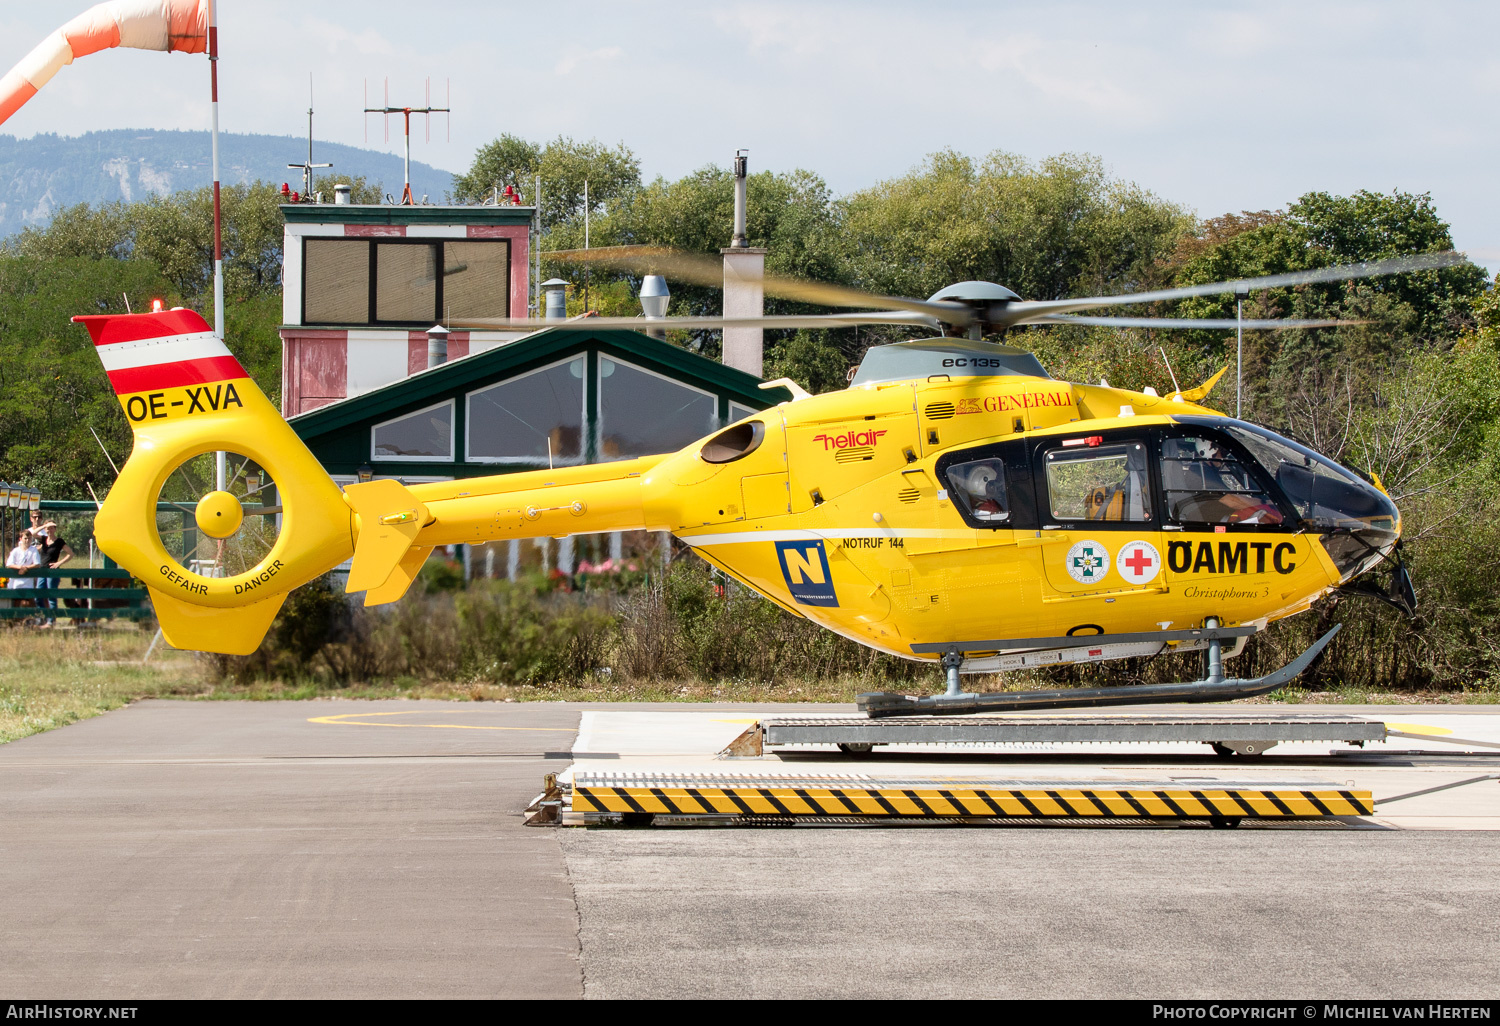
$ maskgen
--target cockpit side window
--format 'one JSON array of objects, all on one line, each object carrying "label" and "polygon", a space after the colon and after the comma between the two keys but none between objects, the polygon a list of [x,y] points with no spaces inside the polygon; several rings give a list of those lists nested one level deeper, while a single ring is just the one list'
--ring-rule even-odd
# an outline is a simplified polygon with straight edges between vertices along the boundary
[{"label": "cockpit side window", "polygon": [[946,473],[949,495],[963,510],[976,520],[991,524],[1005,523],[1011,519],[1011,506],[1006,487],[1006,467],[999,458],[972,461],[948,466]]},{"label": "cockpit side window", "polygon": [[1152,513],[1145,445],[1135,442],[1116,445],[1081,448],[1063,447],[1045,453],[1045,469],[1050,515],[1056,521],[1107,524],[1145,523],[1152,521]]},{"label": "cockpit side window", "polygon": [[1283,517],[1274,500],[1259,482],[1250,467],[1241,461],[1237,450],[1207,434],[1163,437],[1161,452],[1161,478],[1167,520],[1186,525],[1203,524],[1216,525],[1249,524],[1274,526],[1283,524]]}]

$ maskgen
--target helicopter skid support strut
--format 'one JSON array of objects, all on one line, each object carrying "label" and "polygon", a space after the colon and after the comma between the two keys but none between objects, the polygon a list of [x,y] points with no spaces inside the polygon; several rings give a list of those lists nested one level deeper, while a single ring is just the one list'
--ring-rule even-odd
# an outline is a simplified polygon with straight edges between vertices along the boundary
[{"label": "helicopter skid support strut", "polygon": [[[1220,702],[1266,694],[1294,680],[1316,659],[1341,628],[1337,624],[1290,663],[1269,675],[1248,679],[1222,678],[1222,660],[1214,657],[1222,639],[1253,633],[1253,628],[1211,628],[1193,633],[1210,641],[1210,673],[1207,679],[1191,683],[1139,685],[1029,692],[969,694],[960,691],[956,683],[963,650],[984,651],[1003,647],[1003,643],[972,643],[968,646],[912,646],[918,648],[944,650],[943,665],[947,673],[948,690],[944,695],[918,697],[894,693],[868,693],[858,696],[858,709],[872,718],[900,716],[1078,708],[1177,702],[1184,703]],[[1158,635],[1103,635],[1085,639],[1064,639],[1074,644],[1120,639],[1133,641]]]}]

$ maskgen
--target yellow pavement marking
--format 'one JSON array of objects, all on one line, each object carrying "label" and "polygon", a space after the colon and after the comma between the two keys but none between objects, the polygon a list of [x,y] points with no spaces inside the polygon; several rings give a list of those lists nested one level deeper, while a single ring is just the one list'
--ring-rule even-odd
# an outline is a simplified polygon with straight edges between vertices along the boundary
[{"label": "yellow pavement marking", "polygon": [[353,717],[366,718],[426,714],[428,710],[340,714],[309,718],[307,722],[317,724],[342,725],[359,725],[385,727],[414,727],[448,729],[466,729],[511,731],[562,732],[573,733],[575,728],[546,728],[438,723],[367,723]]},{"label": "yellow pavement marking", "polygon": [[1451,729],[1421,724],[1411,724],[1391,722],[1387,721],[1384,725],[1389,729],[1398,730],[1408,733],[1429,735],[1433,736],[1450,735],[1454,732]]}]

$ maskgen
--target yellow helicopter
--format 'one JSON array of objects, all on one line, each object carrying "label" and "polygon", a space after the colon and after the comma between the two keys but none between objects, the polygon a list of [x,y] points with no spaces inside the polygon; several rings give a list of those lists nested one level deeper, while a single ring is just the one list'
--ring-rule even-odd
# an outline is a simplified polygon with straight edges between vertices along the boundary
[{"label": "yellow helicopter", "polygon": [[[191,310],[82,317],[134,431],[134,450],[95,519],[100,548],[147,584],[165,637],[176,647],[242,655],[256,649],[288,592],[352,558],[347,587],[373,606],[400,599],[435,546],[627,530],[669,531],[726,574],[786,609],[871,648],[943,666],[948,689],[936,696],[865,695],[860,705],[872,715],[1163,701],[1213,701],[1270,691],[1301,672],[1331,639],[1332,631],[1278,673],[1248,681],[1225,679],[1221,662],[1272,621],[1296,614],[1384,562],[1395,570],[1383,596],[1410,611],[1415,600],[1399,554],[1401,515],[1379,484],[1287,438],[1202,405],[1223,371],[1196,388],[1159,393],[1058,381],[1024,350],[987,340],[1020,323],[1067,323],[1233,328],[1237,321],[1072,316],[1084,309],[1450,266],[1462,257],[1442,254],[1141,294],[1027,302],[997,284],[962,282],[921,301],[768,277],[767,292],[876,312],[739,319],[667,318],[671,326],[773,328],[881,323],[939,325],[937,336],[871,347],[844,390],[814,396],[787,382],[795,397],[672,453],[618,462],[410,485],[392,479],[337,486],[200,316]],[[203,453],[238,452],[264,469],[279,498],[281,530],[262,559],[231,577],[206,577],[169,555],[157,528],[157,500],[174,470]],[[963,693],[959,674],[1206,649],[1209,676],[1194,683],[979,695]],[[197,528],[222,542],[245,528],[243,497],[214,490],[195,506]],[[654,251],[595,256],[693,273],[693,258]],[[1317,327],[1334,321],[1250,320],[1246,328]],[[557,321],[509,320],[482,326],[555,328]],[[596,318],[590,326],[641,325],[635,318]]]}]

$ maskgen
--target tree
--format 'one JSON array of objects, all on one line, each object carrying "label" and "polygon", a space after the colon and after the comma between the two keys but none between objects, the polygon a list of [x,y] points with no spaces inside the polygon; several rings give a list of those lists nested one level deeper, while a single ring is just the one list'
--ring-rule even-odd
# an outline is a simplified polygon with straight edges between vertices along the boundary
[{"label": "tree", "polygon": [[[134,203],[84,204],[65,209],[46,229],[29,228],[6,242],[4,252],[22,258],[14,267],[40,280],[56,275],[66,281],[79,260],[110,268],[112,261],[151,268],[149,279],[157,283],[152,290],[130,295],[134,310],[148,309],[152,298],[194,307],[212,320],[212,190],[206,187]],[[270,183],[228,186],[221,194],[225,264],[226,343],[266,393],[276,400],[280,390],[280,284],[283,232],[279,189]],[[38,300],[42,305],[13,329],[32,339],[78,335],[82,330],[67,323],[71,314],[93,312],[100,301],[71,306]],[[123,303],[116,288],[105,295],[123,313]],[[371,188],[361,179],[355,182],[368,195]]]},{"label": "tree", "polygon": [[960,280],[984,280],[1004,284],[1027,299],[1049,299],[1108,291],[1126,291],[1154,283],[1158,264],[1193,226],[1186,211],[1131,184],[1110,179],[1095,156],[1064,154],[1034,165],[1018,156],[997,151],[980,162],[951,150],[934,154],[912,172],[853,194],[840,204],[842,256],[859,284],[876,291],[923,297]]},{"label": "tree", "polygon": [[370,183],[364,176],[320,175],[314,178],[314,196],[322,195],[324,202],[333,202],[335,197],[335,185],[342,184],[350,186],[350,202],[354,204],[380,204],[384,199],[383,182]]},{"label": "tree", "polygon": [[[1428,194],[1415,195],[1395,191],[1388,196],[1361,190],[1349,198],[1309,192],[1283,212],[1231,215],[1205,222],[1200,231],[1178,246],[1176,283],[1191,285],[1453,249],[1449,226],[1439,218]],[[1485,286],[1484,272],[1470,263],[1452,268],[1251,294],[1258,316],[1380,316],[1385,328],[1432,343],[1449,343],[1473,323],[1472,302]],[[1177,309],[1185,317],[1222,317],[1235,315],[1232,293],[1186,300]]]},{"label": "tree", "polygon": [[537,144],[507,133],[477,150],[468,172],[453,177],[453,198],[460,202],[481,202],[490,199],[494,190],[504,190],[507,186],[525,196],[530,196],[533,191],[535,175],[539,172],[542,150]]},{"label": "tree", "polygon": [[796,332],[773,347],[766,361],[766,378],[789,377],[814,394],[842,389],[847,386],[847,371],[849,360],[836,340],[832,339],[827,331],[802,330]]},{"label": "tree", "polygon": [[47,259],[0,256],[0,478],[41,487],[49,498],[88,499],[85,482],[93,483],[101,497],[113,479],[113,471],[88,429],[92,426],[118,463],[131,450],[131,432],[85,329],[68,321],[74,315],[125,311],[127,299],[136,310],[147,308],[152,297],[163,297],[174,305],[179,299],[154,263],[140,259],[89,258],[72,256]]},{"label": "tree", "polygon": [[606,209],[640,187],[640,162],[623,142],[611,148],[594,140],[579,142],[561,136],[543,146],[507,134],[479,149],[467,173],[454,177],[454,198],[459,201],[482,202],[490,198],[495,190],[511,186],[527,201],[534,193],[536,176],[542,177],[542,202],[541,219],[544,230],[583,213],[584,184],[587,180],[591,214]]},{"label": "tree", "polygon": [[[68,258],[140,258],[155,262],[182,297],[199,297],[211,291],[213,267],[212,190],[207,186],[166,197],[154,196],[136,203],[82,204],[61,211],[48,228],[28,228],[5,243],[12,253],[39,259]],[[268,182],[227,186],[221,190],[222,233],[225,264],[226,295],[266,294],[279,291],[284,222],[278,207],[282,201],[278,188]]]}]

